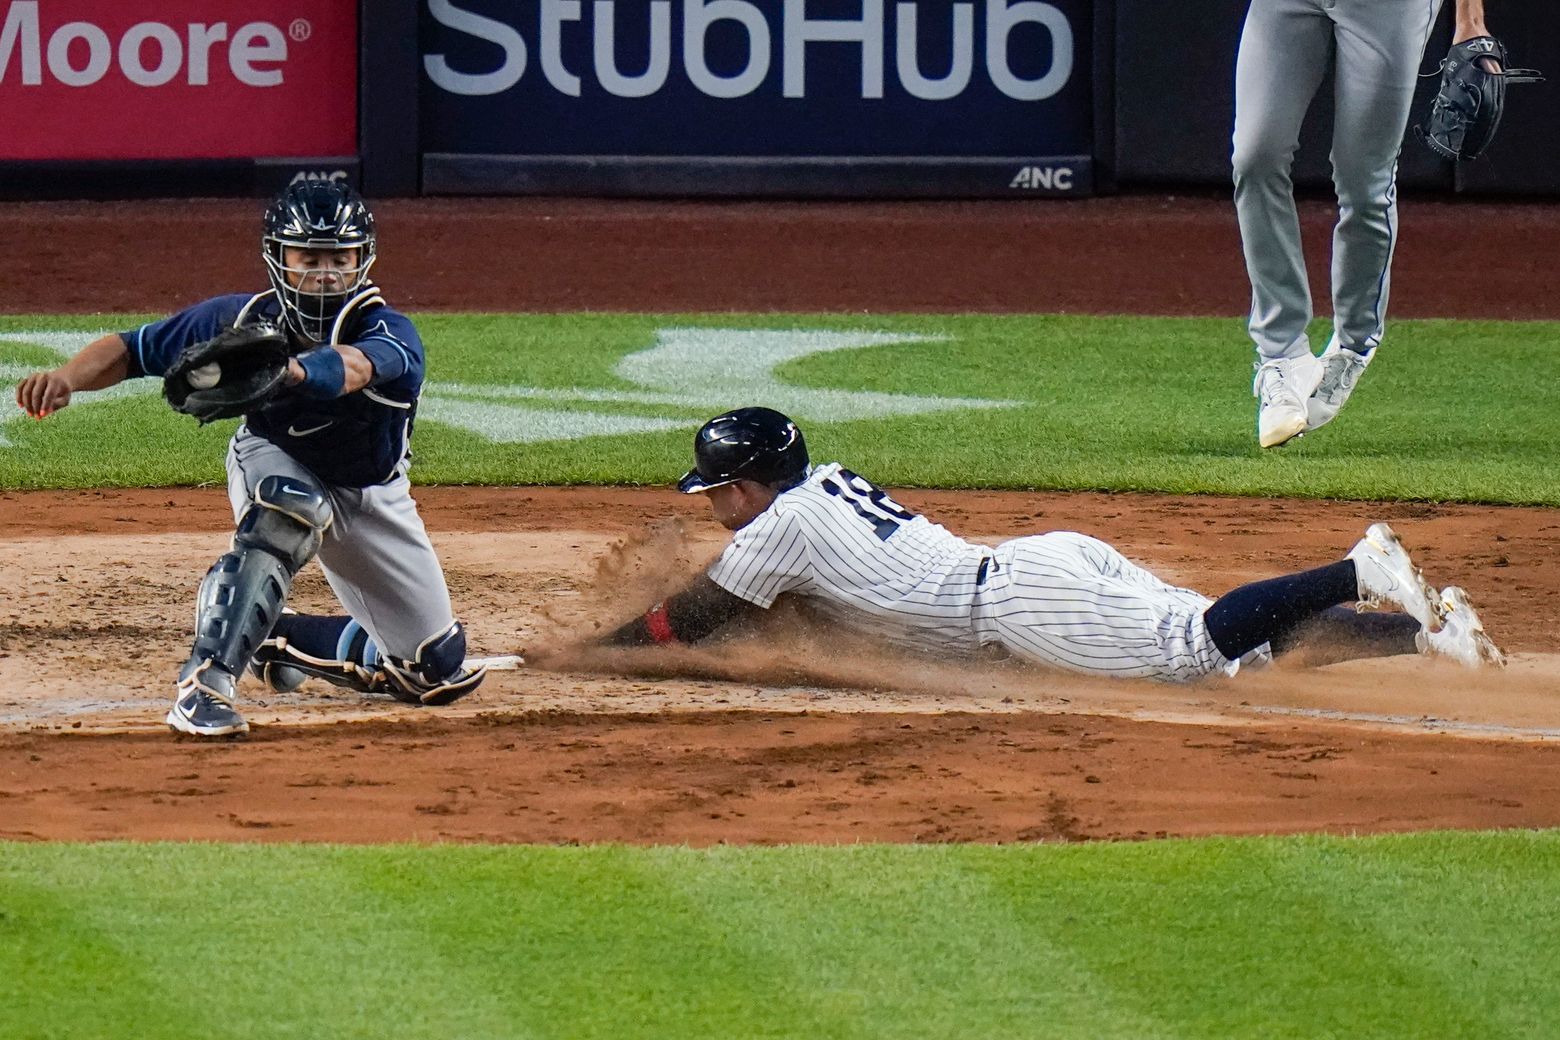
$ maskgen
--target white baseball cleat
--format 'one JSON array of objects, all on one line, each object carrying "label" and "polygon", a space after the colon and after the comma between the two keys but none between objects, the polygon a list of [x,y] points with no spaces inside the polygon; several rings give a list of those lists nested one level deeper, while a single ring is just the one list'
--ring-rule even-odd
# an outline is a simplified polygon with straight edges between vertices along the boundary
[{"label": "white baseball cleat", "polygon": [[1361,352],[1341,347],[1333,341],[1318,359],[1322,367],[1322,374],[1319,383],[1306,402],[1306,431],[1314,430],[1334,419],[1353,391],[1360,377],[1375,355],[1375,349]]},{"label": "white baseball cleat", "polygon": [[1320,360],[1308,353],[1300,357],[1271,359],[1257,364],[1252,393],[1259,399],[1258,420],[1258,440],[1262,448],[1277,447],[1307,430],[1307,402],[1321,381],[1323,372]]},{"label": "white baseball cleat", "polygon": [[1415,617],[1426,631],[1440,629],[1445,611],[1441,595],[1428,584],[1391,527],[1383,522],[1369,526],[1364,537],[1346,556],[1355,563],[1358,589],[1357,610],[1392,604]]},{"label": "white baseball cleat", "polygon": [[1485,666],[1502,667],[1506,666],[1506,658],[1486,633],[1478,616],[1468,601],[1466,594],[1460,587],[1449,586],[1439,593],[1444,615],[1443,625],[1439,631],[1422,630],[1416,639],[1421,652],[1451,658],[1468,667],[1477,668]]}]

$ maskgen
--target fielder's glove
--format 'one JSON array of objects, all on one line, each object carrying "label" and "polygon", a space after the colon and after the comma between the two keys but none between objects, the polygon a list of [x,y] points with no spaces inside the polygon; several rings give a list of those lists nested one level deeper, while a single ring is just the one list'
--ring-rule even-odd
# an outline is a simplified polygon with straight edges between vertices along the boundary
[{"label": "fielder's glove", "polygon": [[194,416],[203,424],[219,419],[241,416],[260,407],[281,392],[291,352],[288,336],[280,327],[265,323],[223,330],[210,340],[187,347],[164,375],[164,396],[175,411]]},{"label": "fielder's glove", "polygon": [[[1503,112],[1506,82],[1540,82],[1544,77],[1537,70],[1508,68],[1505,46],[1493,36],[1479,36],[1454,44],[1441,64],[1439,91],[1427,116],[1415,129],[1416,134],[1436,153],[1447,159],[1466,161],[1478,157],[1489,145],[1500,123]],[[1499,64],[1499,72],[1486,68],[1484,59],[1491,59]]]}]

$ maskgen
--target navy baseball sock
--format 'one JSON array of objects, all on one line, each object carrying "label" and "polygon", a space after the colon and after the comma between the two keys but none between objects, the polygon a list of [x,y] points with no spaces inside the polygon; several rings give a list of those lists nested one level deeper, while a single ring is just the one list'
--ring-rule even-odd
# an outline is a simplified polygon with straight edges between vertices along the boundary
[{"label": "navy baseball sock", "polygon": [[1418,653],[1417,639],[1421,626],[1417,619],[1408,614],[1391,612],[1372,612],[1360,613],[1349,607],[1336,606],[1327,609],[1271,641],[1275,656],[1301,650],[1306,665],[1316,666],[1356,659],[1412,654]]},{"label": "navy baseball sock", "polygon": [[321,660],[351,662],[373,670],[379,666],[379,650],[362,626],[349,616],[321,616],[301,614],[282,614],[273,631],[273,636],[283,636],[292,647],[302,654]]},{"label": "navy baseball sock", "polygon": [[1233,661],[1266,643],[1282,643],[1295,629],[1332,607],[1358,598],[1358,581],[1353,560],[1343,561],[1291,575],[1250,583],[1227,593],[1205,611],[1204,618],[1213,643],[1227,659]]}]

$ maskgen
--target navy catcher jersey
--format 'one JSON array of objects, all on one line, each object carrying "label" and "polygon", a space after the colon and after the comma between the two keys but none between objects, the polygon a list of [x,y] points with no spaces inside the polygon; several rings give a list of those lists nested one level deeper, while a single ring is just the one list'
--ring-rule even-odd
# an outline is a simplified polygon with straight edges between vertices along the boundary
[{"label": "navy catcher jersey", "polygon": [[[376,300],[348,315],[338,342],[358,348],[372,363],[374,375],[366,388],[334,399],[323,400],[285,393],[244,419],[250,432],[276,445],[327,483],[348,487],[364,487],[384,483],[400,473],[410,456],[409,443],[425,370],[424,347],[410,319]],[[162,376],[186,347],[210,339],[242,316],[246,324],[262,318],[281,323],[280,308],[272,292],[258,294],[237,294],[214,297],[169,317],[122,334],[129,350],[129,376]]]}]

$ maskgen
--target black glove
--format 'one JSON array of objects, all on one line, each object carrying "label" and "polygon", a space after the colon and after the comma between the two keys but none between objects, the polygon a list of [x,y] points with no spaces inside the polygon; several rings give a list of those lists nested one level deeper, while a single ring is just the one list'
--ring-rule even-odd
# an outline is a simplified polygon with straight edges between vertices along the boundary
[{"label": "black glove", "polygon": [[292,351],[288,336],[280,327],[264,323],[223,330],[210,340],[187,347],[164,375],[164,396],[176,411],[196,417],[203,424],[214,420],[239,416],[258,408],[281,392]]},{"label": "black glove", "polygon": [[[1537,70],[1508,68],[1505,46],[1493,36],[1477,36],[1453,45],[1442,63],[1440,88],[1431,109],[1422,123],[1415,126],[1415,133],[1437,154],[1452,160],[1467,161],[1478,157],[1488,147],[1500,123],[1505,103],[1506,82],[1539,82],[1544,78]],[[1491,61],[1499,64],[1499,71],[1492,71],[1484,66]]]}]

